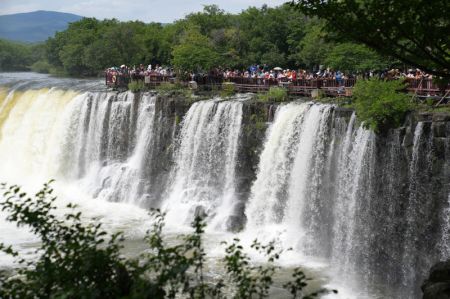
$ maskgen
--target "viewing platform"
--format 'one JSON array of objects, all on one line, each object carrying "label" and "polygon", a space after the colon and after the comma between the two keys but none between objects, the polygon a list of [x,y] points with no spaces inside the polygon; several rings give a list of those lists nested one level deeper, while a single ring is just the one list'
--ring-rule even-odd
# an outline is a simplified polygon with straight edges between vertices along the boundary
[{"label": "viewing platform", "polygon": [[[352,95],[352,90],[356,83],[357,79],[347,79],[337,80],[330,78],[302,79],[290,80],[286,78],[281,79],[269,78],[270,79],[259,78],[231,77],[227,78],[211,76],[198,76],[192,81],[182,81],[175,77],[155,74],[136,79],[129,76],[121,75],[112,75],[107,73],[105,77],[105,82],[108,87],[116,89],[128,89],[128,83],[135,81],[141,81],[149,88],[153,88],[163,84],[179,84],[193,88],[209,90],[214,89],[222,89],[224,84],[233,84],[235,92],[250,93],[263,93],[268,92],[270,88],[276,86],[286,88],[289,94],[295,96],[314,96],[314,94],[319,92],[326,96],[333,97],[348,97]],[[444,90],[439,88],[431,79],[425,78],[421,79],[405,78],[406,86],[406,91],[414,94],[418,97],[450,97],[450,83]]]}]

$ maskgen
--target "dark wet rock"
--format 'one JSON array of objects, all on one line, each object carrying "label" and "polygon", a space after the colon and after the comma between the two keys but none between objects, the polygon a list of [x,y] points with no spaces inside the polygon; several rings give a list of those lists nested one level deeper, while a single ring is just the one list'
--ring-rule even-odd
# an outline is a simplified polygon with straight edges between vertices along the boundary
[{"label": "dark wet rock", "polygon": [[440,112],[435,112],[437,113],[433,113],[432,117],[432,121],[435,122],[449,122],[450,120],[450,113]]},{"label": "dark wet rock", "polygon": [[448,133],[447,122],[444,122],[440,121],[438,122],[433,122],[432,124],[432,128],[434,137],[446,137]]},{"label": "dark wet rock", "polygon": [[429,277],[422,286],[423,295],[423,299],[450,299],[450,260],[438,263],[431,268]]},{"label": "dark wet rock", "polygon": [[205,208],[202,206],[196,206],[194,212],[194,216],[195,218],[199,217],[204,219],[205,217],[206,219],[207,214]]},{"label": "dark wet rock", "polygon": [[415,116],[418,122],[419,121],[431,121],[433,120],[433,116],[434,114],[430,112],[422,112],[415,115]]},{"label": "dark wet rock", "polygon": [[235,232],[237,232],[242,231],[245,225],[245,221],[242,216],[233,215],[229,217],[228,218],[226,222],[226,227],[228,231]]},{"label": "dark wet rock", "polygon": [[408,148],[406,147],[411,147],[413,144],[414,134],[410,126],[408,126],[405,131],[404,137],[403,139],[402,146]]}]

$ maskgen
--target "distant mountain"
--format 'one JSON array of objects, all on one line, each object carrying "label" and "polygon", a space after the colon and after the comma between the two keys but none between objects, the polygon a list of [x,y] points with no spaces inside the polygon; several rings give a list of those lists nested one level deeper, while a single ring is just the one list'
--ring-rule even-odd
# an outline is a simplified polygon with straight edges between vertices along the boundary
[{"label": "distant mountain", "polygon": [[84,18],[73,14],[48,11],[37,11],[33,12],[13,14],[9,15],[0,15],[0,38],[17,41],[26,42],[35,42],[44,41],[49,37],[53,36],[56,32],[65,30],[70,22],[74,22]]}]

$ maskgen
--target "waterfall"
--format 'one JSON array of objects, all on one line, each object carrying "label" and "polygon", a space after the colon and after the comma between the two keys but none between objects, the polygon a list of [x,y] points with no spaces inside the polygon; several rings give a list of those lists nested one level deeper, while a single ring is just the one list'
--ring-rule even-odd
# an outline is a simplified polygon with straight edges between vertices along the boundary
[{"label": "waterfall", "polygon": [[315,242],[321,237],[319,232],[322,213],[323,212],[321,198],[319,195],[321,182],[321,173],[325,165],[327,157],[325,156],[326,152],[329,118],[332,107],[323,105],[314,105],[310,107],[304,119],[304,123],[299,138],[299,145],[294,159],[292,172],[289,180],[288,197],[286,205],[286,214],[284,224],[287,229],[287,238],[291,241],[291,245],[295,248],[301,248],[305,253],[310,254],[318,255],[315,249],[320,247],[319,242]]},{"label": "waterfall", "polygon": [[146,168],[151,167],[153,128],[155,117],[155,97],[148,95],[135,99],[133,93],[80,93],[55,89],[21,91],[13,90],[0,102],[0,126],[1,130],[0,153],[1,157],[8,157],[0,167],[3,178],[13,181],[22,180],[24,173],[34,181],[41,183],[51,178],[71,182],[78,181],[80,185],[88,194],[111,201],[125,201],[148,207],[151,178],[146,176]]},{"label": "waterfall", "polygon": [[[88,111],[88,115],[72,113],[72,117],[76,118],[80,115],[80,119],[74,121],[76,127],[69,130],[81,132],[70,146],[76,149],[75,152],[67,149],[68,153],[76,155],[67,159],[75,165],[65,169],[78,169],[74,174],[82,179],[82,183],[89,192],[95,196],[110,201],[130,202],[142,206],[148,206],[152,201],[149,193],[152,183],[151,178],[146,175],[146,168],[151,168],[153,151],[152,142],[154,137],[155,105],[155,98],[149,95],[144,95],[136,101],[132,93],[127,93],[115,101],[92,98],[84,99],[80,104],[81,111]],[[85,169],[80,169],[81,165]]]},{"label": "waterfall", "polygon": [[212,228],[219,226],[224,229],[228,224],[228,217],[233,214],[236,193],[235,186],[235,172],[242,118],[242,103],[237,101],[222,102],[217,100],[211,100],[194,103],[190,108],[183,122],[179,140],[179,147],[175,159],[175,168],[173,173],[171,186],[163,207],[168,213],[166,218],[169,225],[184,223],[188,224],[193,220],[192,216],[196,213],[207,213]]},{"label": "waterfall", "polygon": [[14,181],[21,180],[26,176],[33,177],[33,180],[42,182],[56,176],[57,160],[57,154],[62,138],[62,130],[65,126],[64,121],[67,106],[73,98],[77,96],[76,92],[51,89],[42,89],[44,90],[10,91],[0,104],[0,154],[2,161],[0,168],[2,179]]},{"label": "waterfall", "polygon": [[[332,262],[338,265],[342,270],[345,275],[359,274],[360,280],[367,279],[366,276],[370,274],[368,269],[367,252],[370,250],[371,240],[368,236],[370,235],[370,229],[368,221],[371,212],[372,198],[372,188],[374,164],[374,137],[373,133],[361,127],[355,131],[350,147],[344,147],[341,156],[343,158],[338,168],[338,189],[334,217],[335,221],[334,228],[334,234],[332,254]],[[365,272],[363,275],[358,273]]]},{"label": "waterfall", "polygon": [[[395,298],[419,298],[421,284],[433,263],[450,257],[450,186],[448,179],[450,172],[450,127],[447,120],[434,120],[425,115],[411,117],[404,127],[390,130],[384,134],[376,134],[362,125],[352,111],[327,104],[293,102],[274,106],[238,98],[223,100],[218,98],[190,103],[186,100],[160,96],[151,93],[109,92],[80,89],[49,88],[45,82],[27,84],[22,82],[0,90],[0,181],[38,186],[52,178],[89,198],[89,207],[104,208],[99,202],[110,202],[109,211],[113,210],[116,202],[127,203],[143,208],[158,207],[167,212],[166,223],[176,232],[184,230],[196,214],[207,214],[208,231],[242,231],[243,241],[256,238],[262,241],[276,240],[281,247],[294,249],[287,257],[296,266],[304,263],[321,264],[332,277],[341,278],[359,293],[355,297]],[[268,112],[270,124],[266,131],[264,115]],[[146,210],[136,208],[140,217],[146,214]],[[65,86],[65,81],[56,86]]]},{"label": "waterfall", "polygon": [[[415,286],[417,290],[420,284],[426,268],[431,267],[431,262],[425,253],[436,249],[430,246],[434,240],[430,240],[430,242],[423,242],[430,237],[430,230],[432,226],[428,219],[432,219],[432,213],[434,204],[430,193],[431,185],[430,187],[432,172],[432,159],[433,147],[432,143],[433,137],[431,131],[424,135],[425,130],[430,130],[429,125],[419,121],[415,129],[411,159],[409,167],[409,194],[408,203],[406,211],[406,228],[404,244],[404,253],[402,262],[403,266],[403,284],[406,286]],[[410,294],[413,294],[415,288],[411,288]],[[422,222],[417,220],[422,218]],[[418,267],[421,271],[417,271]]]},{"label": "waterfall", "polygon": [[269,129],[263,151],[261,155],[257,178],[252,187],[250,200],[246,209],[246,215],[248,219],[247,230],[251,231],[255,231],[270,225],[280,224],[284,216],[287,194],[288,182],[292,168],[293,163],[298,146],[299,134],[305,113],[309,110],[309,105],[305,104],[299,105],[289,104],[279,108],[275,116],[274,122]]},{"label": "waterfall", "polygon": [[[382,141],[371,131],[358,124],[354,113],[347,119],[334,115],[334,106],[328,105],[292,103],[278,107],[273,123],[268,130],[257,174],[246,210],[248,223],[244,234],[266,240],[277,239],[284,248],[291,247],[303,257],[324,260],[352,285],[357,285],[363,297],[371,293],[380,296],[413,298],[420,294],[419,287],[432,263],[439,255],[437,249],[431,249],[436,241],[436,233],[430,234],[432,227],[436,227],[436,212],[442,203],[434,203],[430,198],[433,148],[432,144],[433,136],[428,125],[419,122],[415,129],[411,152],[402,152],[402,148],[407,149],[400,130],[393,130]],[[411,157],[406,178],[398,175],[402,172],[404,155]],[[448,235],[444,227],[441,234],[441,244]],[[441,217],[448,222],[448,214]]]},{"label": "waterfall", "polygon": [[442,233],[440,245],[441,256],[442,260],[446,260],[450,258],[450,195],[449,193],[447,206],[443,211],[443,220]]},{"label": "waterfall", "polygon": [[[210,216],[212,226],[225,228],[231,225],[229,218],[235,214],[236,190],[235,176],[242,119],[242,100],[224,101],[216,100],[204,101],[193,104],[183,121],[178,143],[162,149],[160,142],[172,145],[172,140],[160,139],[175,136],[176,127],[169,122],[172,130],[163,130],[164,115],[156,111],[156,97],[146,92],[137,98],[134,93],[82,92],[67,91],[56,89],[44,89],[20,91],[2,91],[0,106],[0,154],[4,157],[10,157],[0,167],[3,178],[13,181],[22,179],[24,173],[38,183],[52,178],[79,185],[81,189],[93,197],[113,201],[127,202],[146,207],[158,207],[161,203],[176,214],[179,202],[188,202],[189,208],[202,208]],[[161,150],[167,151],[176,148],[175,169],[167,160],[164,166],[173,175],[169,180],[170,192],[162,200],[154,191],[161,182],[155,180],[155,167],[161,167]],[[182,214],[188,222],[189,210],[177,216],[177,222]]]},{"label": "waterfall", "polygon": [[322,187],[323,171],[328,167],[332,152],[329,151],[330,142],[327,138],[330,132],[331,113],[333,106],[325,105],[297,104],[293,103],[279,108],[276,113],[274,122],[268,132],[261,158],[257,178],[252,188],[252,194],[246,212],[248,223],[246,231],[251,234],[262,235],[264,239],[282,237],[286,247],[292,247],[307,254],[319,256],[324,252],[320,239],[326,238],[327,232],[323,230],[323,216],[330,210],[324,207],[324,198],[320,195],[325,191]]}]

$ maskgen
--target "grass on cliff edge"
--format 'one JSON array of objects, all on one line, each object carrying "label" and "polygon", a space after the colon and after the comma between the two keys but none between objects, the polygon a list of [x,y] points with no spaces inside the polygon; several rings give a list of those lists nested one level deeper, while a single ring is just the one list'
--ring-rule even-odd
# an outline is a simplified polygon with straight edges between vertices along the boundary
[{"label": "grass on cliff edge", "polygon": [[289,97],[287,89],[282,87],[270,87],[269,91],[267,93],[258,95],[258,99],[263,102],[284,102],[289,100]]}]

